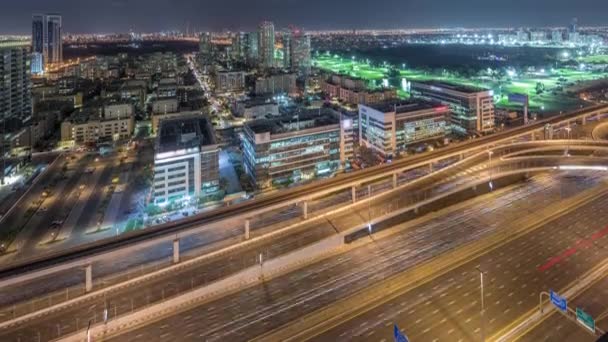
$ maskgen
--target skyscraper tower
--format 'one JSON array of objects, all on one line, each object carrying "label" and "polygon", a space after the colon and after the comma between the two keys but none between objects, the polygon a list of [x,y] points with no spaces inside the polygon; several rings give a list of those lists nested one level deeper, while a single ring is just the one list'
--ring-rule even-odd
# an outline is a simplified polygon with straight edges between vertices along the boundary
[{"label": "skyscraper tower", "polygon": [[0,84],[0,122],[11,118],[24,119],[30,116],[32,111],[30,72],[30,43],[26,40],[5,40],[0,42],[0,80],[4,80]]},{"label": "skyscraper tower", "polygon": [[283,68],[288,69],[292,68],[292,55],[291,51],[292,45],[292,35],[290,31],[286,31],[282,33],[283,55]]},{"label": "skyscraper tower", "polygon": [[569,33],[575,33],[577,32],[578,18],[574,17],[576,18],[572,18],[569,28]]},{"label": "skyscraper tower", "polygon": [[249,32],[245,34],[246,38],[245,51],[246,56],[246,60],[249,65],[253,66],[257,64],[259,60],[259,51],[258,32]]},{"label": "skyscraper tower", "polygon": [[32,72],[36,74],[42,73],[48,64],[62,63],[63,59],[62,30],[62,19],[61,15],[55,14],[34,14],[32,18]]},{"label": "skyscraper tower", "polygon": [[290,47],[291,59],[290,57],[292,70],[296,72],[301,76],[305,76],[309,74],[311,69],[311,45],[310,36],[306,34],[300,29],[292,28],[291,49]]},{"label": "skyscraper tower", "polygon": [[258,32],[258,40],[259,48],[258,52],[259,56],[259,64],[260,68],[265,69],[269,69],[274,67],[275,57],[275,32],[273,23],[269,22],[263,22],[259,25]]}]

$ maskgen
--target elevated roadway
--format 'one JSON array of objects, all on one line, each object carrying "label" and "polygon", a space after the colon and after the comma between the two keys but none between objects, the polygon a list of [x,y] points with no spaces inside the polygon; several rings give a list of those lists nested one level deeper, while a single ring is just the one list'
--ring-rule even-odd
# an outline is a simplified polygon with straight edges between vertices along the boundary
[{"label": "elevated roadway", "polygon": [[366,183],[370,183],[389,177],[395,177],[406,171],[426,166],[430,167],[443,161],[464,158],[468,155],[478,153],[490,147],[520,141],[536,140],[542,138],[547,125],[557,128],[569,125],[575,122],[584,124],[586,120],[602,118],[608,111],[608,104],[588,108],[536,122],[530,125],[517,128],[467,142],[446,147],[427,154],[406,158],[390,164],[364,170],[356,173],[343,175],[330,179],[260,197],[254,200],[219,209],[177,222],[123,235],[117,238],[106,239],[66,250],[32,258],[2,266],[0,270],[0,286],[8,282],[13,283],[76,267],[84,267],[98,258],[129,248],[150,246],[165,241],[177,241],[181,238],[204,230],[208,224],[230,218],[242,218],[244,226],[249,218],[260,215],[266,212],[298,203],[302,203],[303,215],[306,219],[307,201],[346,189],[355,189]]},{"label": "elevated roadway", "polygon": [[[541,147],[544,142],[528,142],[519,144],[501,146],[493,150],[497,158],[489,165],[480,165],[488,158],[485,151],[469,158],[451,167],[446,168],[421,180],[418,191],[400,191],[382,196],[382,200],[375,200],[372,209],[373,217],[384,214],[390,205],[405,205],[453,190],[455,186],[465,184],[462,180],[487,179],[492,172],[497,177],[506,172],[525,172],[529,167],[552,169],[565,159],[571,164],[599,165],[607,163],[605,158],[582,156],[575,155],[578,145],[571,145],[572,156],[555,155],[551,158],[528,156],[523,161],[520,157],[512,158],[508,156],[513,150],[521,151]],[[144,282],[138,283],[136,287],[130,287],[106,297],[124,308],[120,312],[128,311],[129,298],[138,298],[135,304],[131,301],[131,306],[162,299],[158,290],[171,287],[188,288],[195,285],[199,286],[223,275],[236,265],[243,262],[239,253],[221,258],[210,263],[205,263]],[[82,317],[87,315],[87,310],[101,298],[97,297],[82,303],[78,306],[72,306],[65,311],[57,310],[52,314],[29,324],[39,324],[25,331],[23,326],[14,332],[18,334],[27,331],[34,335],[36,330],[43,331],[44,336],[53,336],[57,325],[66,326],[61,330],[67,334],[78,325],[73,321],[73,317]],[[289,245],[297,247],[294,240],[317,238],[331,234],[332,229],[344,230],[366,222],[366,205],[360,205],[355,212],[359,215],[353,215],[353,210],[347,215],[341,215],[322,225],[318,223],[316,225],[326,227],[323,233],[320,229],[310,230],[311,236],[299,235],[284,239],[275,245],[273,254],[277,255],[289,250]],[[564,149],[564,142],[553,141],[541,152],[559,151]],[[245,250],[241,253],[252,256],[244,258],[254,263],[257,252],[250,250]],[[594,142],[580,142],[581,150],[586,151]],[[596,150],[608,149],[608,144],[599,143],[595,145]],[[142,288],[146,288],[146,293],[153,293],[152,297],[141,298]],[[95,310],[99,311],[104,305],[98,303]],[[203,280],[197,275],[204,274]],[[232,262],[234,256],[238,263]],[[501,155],[507,156],[501,159]]]}]

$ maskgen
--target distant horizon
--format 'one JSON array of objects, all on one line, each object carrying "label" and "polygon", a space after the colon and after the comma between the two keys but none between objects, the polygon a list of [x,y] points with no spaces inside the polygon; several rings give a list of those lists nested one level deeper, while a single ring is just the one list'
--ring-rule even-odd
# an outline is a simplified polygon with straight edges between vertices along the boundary
[{"label": "distant horizon", "polygon": [[[377,31],[455,31],[460,30],[467,31],[474,30],[478,31],[489,30],[514,30],[525,29],[534,30],[567,29],[567,26],[506,26],[502,27],[405,27],[383,28],[346,28],[324,29],[302,29],[307,32],[325,32],[348,31],[366,32]],[[143,31],[134,31],[96,32],[69,32],[64,30],[64,35],[113,35],[133,33],[144,34],[156,34],[174,32],[185,33],[186,30],[175,29],[175,30]],[[251,32],[256,31],[256,27],[248,30],[206,30],[194,31],[190,33],[222,33]],[[7,37],[11,36],[18,37],[24,37],[31,36],[31,32],[13,33],[6,33],[0,32],[0,37]],[[596,29],[608,29],[608,25],[587,25],[578,27],[579,30]],[[279,26],[275,24],[275,29],[286,29],[286,27]]]},{"label": "distant horizon", "polygon": [[0,33],[5,34],[30,34],[32,15],[38,13],[56,13],[62,15],[64,31],[80,34],[92,34],[134,31],[138,32],[185,31],[188,26],[191,31],[252,31],[260,21],[271,20],[279,27],[296,26],[308,31],[329,30],[465,27],[470,28],[501,27],[565,27],[576,17],[580,26],[599,26],[608,25],[605,15],[608,11],[608,2],[595,0],[537,0],[533,2],[526,0],[497,1],[487,0],[461,0],[457,2],[450,0],[329,0],[224,0],[220,1],[204,0],[109,0],[105,1],[93,0],[4,0],[0,14]]}]

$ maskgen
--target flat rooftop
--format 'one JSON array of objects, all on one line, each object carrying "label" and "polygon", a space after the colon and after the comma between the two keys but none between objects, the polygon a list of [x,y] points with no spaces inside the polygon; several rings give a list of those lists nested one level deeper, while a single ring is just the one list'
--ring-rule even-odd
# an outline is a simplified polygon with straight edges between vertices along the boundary
[{"label": "flat rooftop", "polygon": [[422,84],[439,88],[443,88],[464,93],[476,93],[480,92],[489,91],[490,89],[455,83],[443,81],[433,80],[429,80],[427,81],[412,81],[412,85],[418,84]]},{"label": "flat rooftop", "polygon": [[437,102],[428,101],[420,99],[410,99],[406,100],[391,100],[378,103],[366,105],[368,107],[384,113],[395,112],[398,114],[401,113],[413,112],[421,110],[431,109],[433,108],[446,107],[442,104]]},{"label": "flat rooftop", "polygon": [[197,116],[192,116],[188,117],[175,117],[161,120],[159,125],[158,134],[156,142],[156,153],[161,153],[165,152],[216,144],[215,138],[209,121],[207,117]]},{"label": "flat rooftop", "polygon": [[340,122],[339,117],[332,112],[313,110],[315,111],[305,113],[285,115],[274,119],[263,119],[250,122],[246,124],[254,133],[259,134],[269,132],[271,135],[287,133],[314,128],[332,125],[336,125]]}]

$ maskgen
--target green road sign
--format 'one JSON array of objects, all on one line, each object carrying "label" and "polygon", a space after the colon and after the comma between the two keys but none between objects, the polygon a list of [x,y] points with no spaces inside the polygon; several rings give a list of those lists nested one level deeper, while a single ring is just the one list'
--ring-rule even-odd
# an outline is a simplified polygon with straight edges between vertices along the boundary
[{"label": "green road sign", "polygon": [[577,307],[576,312],[577,321],[590,330],[594,333],[595,333],[595,322],[592,316],[588,314],[581,309]]}]

